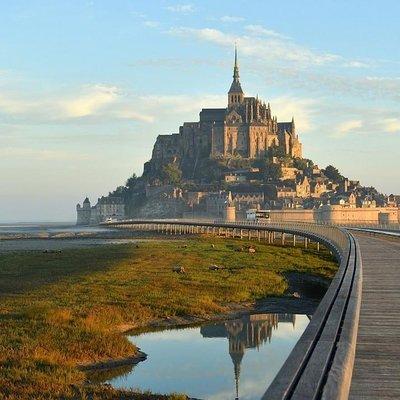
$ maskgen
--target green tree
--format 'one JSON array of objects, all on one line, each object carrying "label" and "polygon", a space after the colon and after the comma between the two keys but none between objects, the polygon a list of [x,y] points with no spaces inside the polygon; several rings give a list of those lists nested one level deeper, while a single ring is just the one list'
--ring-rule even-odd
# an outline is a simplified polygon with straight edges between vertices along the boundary
[{"label": "green tree", "polygon": [[131,190],[132,189],[134,188],[136,184],[138,179],[135,173],[133,173],[131,177],[128,178],[125,184],[126,187]]},{"label": "green tree", "polygon": [[113,196],[124,197],[126,193],[126,187],[124,186],[118,186],[113,192],[109,192],[109,196]]},{"label": "green tree", "polygon": [[331,181],[336,182],[341,181],[344,177],[342,176],[338,170],[338,169],[331,165],[329,165],[325,168],[324,173],[328,179],[329,178]]},{"label": "green tree", "polygon": [[268,158],[277,157],[283,157],[285,156],[285,152],[283,148],[284,147],[278,146],[272,146],[274,147],[270,147],[267,152],[267,156]]},{"label": "green tree", "polygon": [[270,180],[277,180],[282,177],[282,169],[280,164],[276,164],[270,163],[266,166],[265,174],[266,178]]},{"label": "green tree", "polygon": [[307,168],[309,164],[307,159],[295,158],[293,162],[293,166],[298,169],[303,171]]},{"label": "green tree", "polygon": [[174,163],[170,163],[166,165],[165,165],[162,170],[162,178],[165,184],[177,185],[181,183],[182,176],[182,172],[180,168]]}]

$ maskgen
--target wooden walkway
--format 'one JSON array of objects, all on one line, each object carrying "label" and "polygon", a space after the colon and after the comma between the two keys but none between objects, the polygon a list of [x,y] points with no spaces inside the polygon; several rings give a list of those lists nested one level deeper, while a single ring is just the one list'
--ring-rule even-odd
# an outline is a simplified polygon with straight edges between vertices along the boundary
[{"label": "wooden walkway", "polygon": [[384,399],[400,399],[400,240],[388,239],[361,234],[355,234],[361,247],[363,267],[362,301],[353,374],[349,398],[353,400]]}]

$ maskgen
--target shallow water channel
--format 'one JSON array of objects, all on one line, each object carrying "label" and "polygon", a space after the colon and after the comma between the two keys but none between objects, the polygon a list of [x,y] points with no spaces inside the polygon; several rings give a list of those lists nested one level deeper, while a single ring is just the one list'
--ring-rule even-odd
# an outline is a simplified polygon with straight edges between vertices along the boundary
[{"label": "shallow water channel", "polygon": [[272,381],[309,322],[309,316],[298,314],[248,314],[238,319],[228,320],[216,323],[208,323],[201,326],[144,333],[128,337],[148,355],[148,359],[134,366],[126,366],[113,370],[98,372],[93,380],[106,382],[118,388],[132,388],[160,393],[186,393],[191,397],[205,399],[260,399]]}]

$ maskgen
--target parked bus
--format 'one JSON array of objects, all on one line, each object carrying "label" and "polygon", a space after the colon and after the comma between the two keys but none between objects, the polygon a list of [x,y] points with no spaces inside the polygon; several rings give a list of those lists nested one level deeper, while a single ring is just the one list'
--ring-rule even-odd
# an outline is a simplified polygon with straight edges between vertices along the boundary
[{"label": "parked bus", "polygon": [[265,222],[269,222],[270,218],[270,210],[264,210],[250,209],[246,211],[246,218],[248,221]]}]

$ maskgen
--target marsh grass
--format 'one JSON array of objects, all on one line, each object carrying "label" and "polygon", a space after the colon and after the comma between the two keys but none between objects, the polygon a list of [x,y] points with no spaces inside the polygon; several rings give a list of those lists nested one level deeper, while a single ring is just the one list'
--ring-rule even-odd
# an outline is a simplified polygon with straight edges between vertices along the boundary
[{"label": "marsh grass", "polygon": [[[89,363],[133,354],[136,350],[121,332],[121,327],[144,327],[157,319],[177,317],[189,317],[206,318],[228,310],[233,303],[250,302],[263,297],[283,295],[288,286],[282,274],[289,271],[305,272],[332,278],[337,266],[329,252],[268,245],[251,242],[256,248],[254,255],[239,249],[251,243],[244,240],[209,239],[202,237],[180,240],[164,240],[140,243],[138,247],[133,244],[101,246],[92,248],[65,250],[61,253],[21,252],[0,254],[0,399],[22,399],[133,398],[134,394],[126,392],[116,395],[114,389],[89,387],[85,385],[85,375],[75,367],[79,363]],[[179,274],[172,271],[174,266],[182,266],[187,273]],[[222,265],[224,270],[209,271],[210,264]],[[142,393],[136,398],[151,398],[150,394]]]}]

